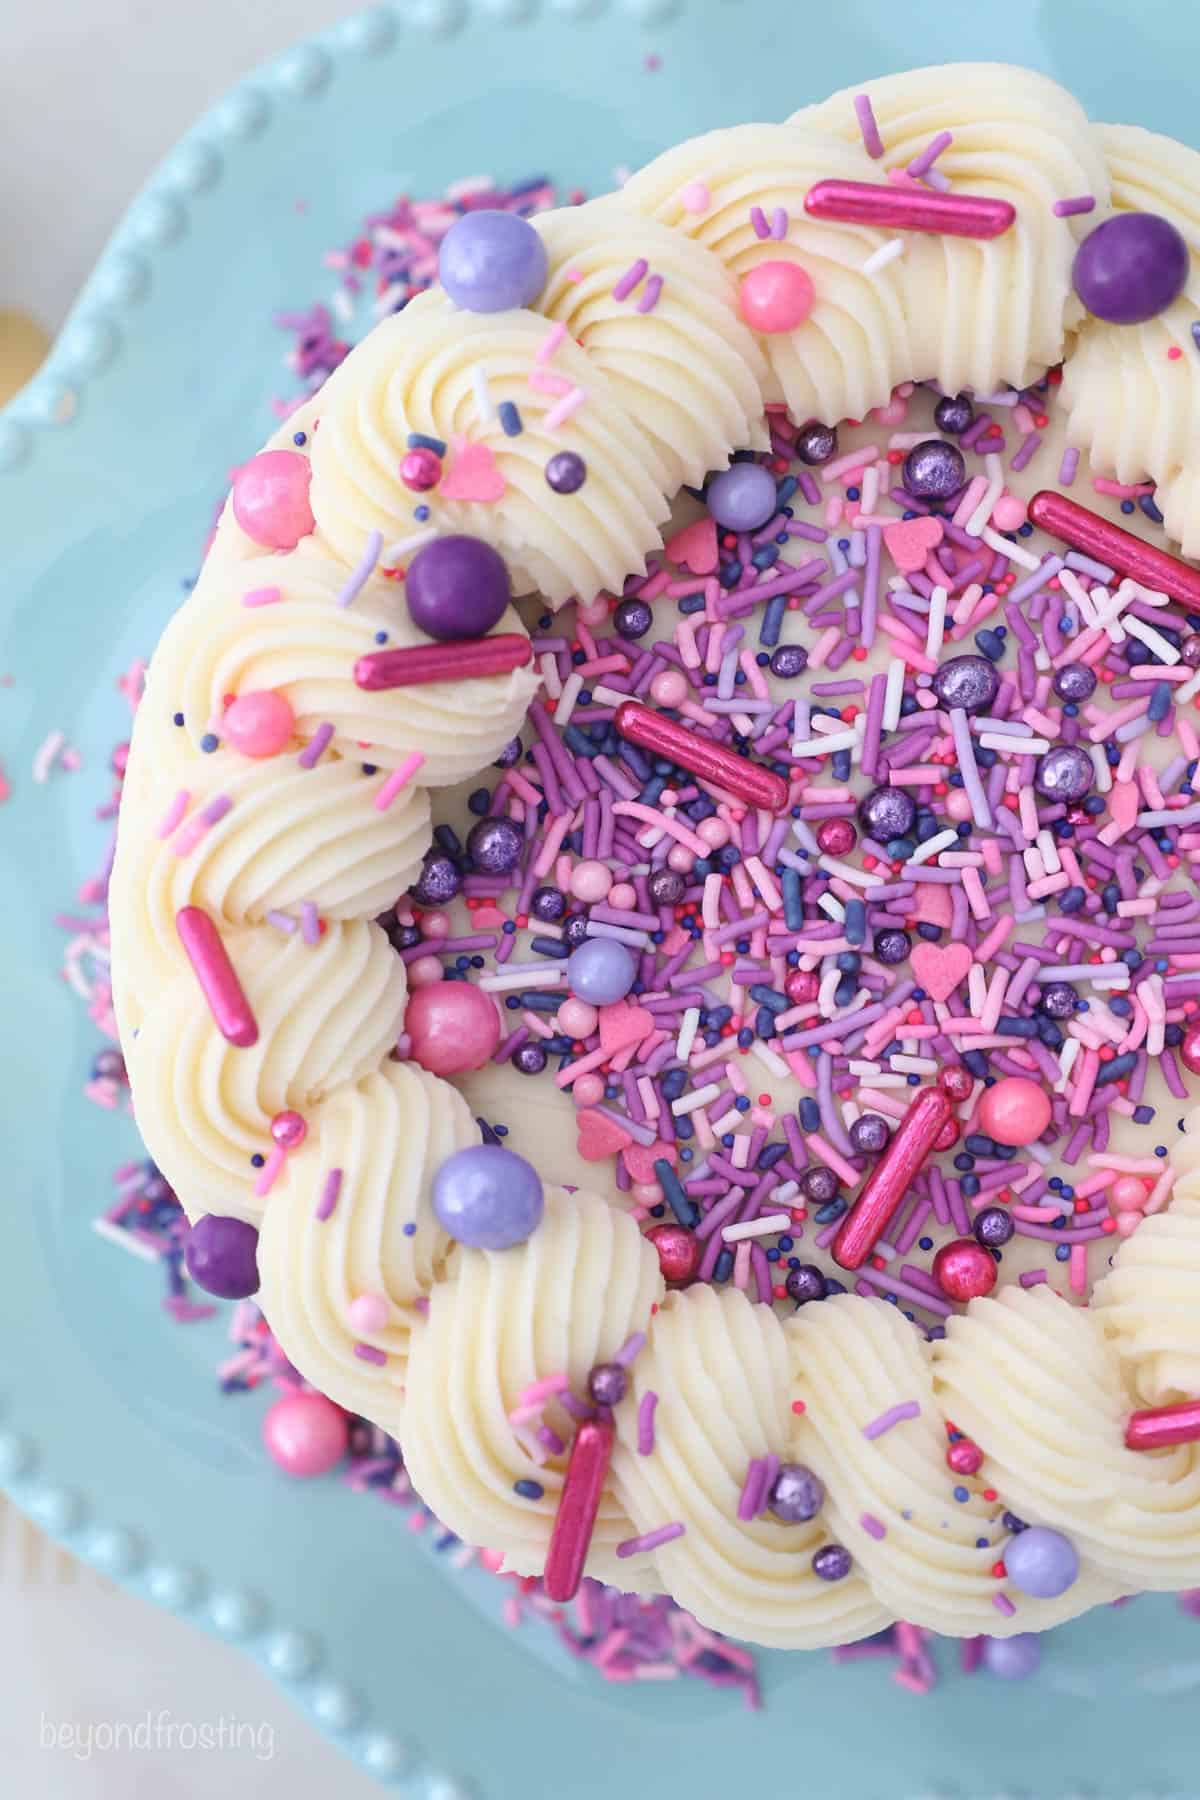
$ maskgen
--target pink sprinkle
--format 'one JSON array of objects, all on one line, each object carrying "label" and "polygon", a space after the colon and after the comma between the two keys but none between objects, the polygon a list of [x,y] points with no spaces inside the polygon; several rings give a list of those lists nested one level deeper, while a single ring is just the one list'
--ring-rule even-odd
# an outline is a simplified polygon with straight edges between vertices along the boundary
[{"label": "pink sprinkle", "polygon": [[587,399],[587,390],[579,385],[570,389],[545,415],[544,423],[546,430],[552,432],[558,429]]},{"label": "pink sprinkle", "polygon": [[1012,1601],[1005,1595],[1000,1592],[992,1596],[992,1604],[1000,1613],[1007,1617],[1014,1616],[1016,1608]]},{"label": "pink sprinkle", "polygon": [[333,1168],[327,1174],[315,1214],[317,1221],[324,1222],[331,1217],[337,1206],[343,1177],[342,1168]]},{"label": "pink sprinkle", "polygon": [[248,607],[259,607],[279,602],[282,598],[281,591],[277,586],[265,586],[249,591],[243,595],[242,604]]},{"label": "pink sprinkle", "polygon": [[869,96],[863,92],[854,97],[853,106],[859,125],[865,150],[872,159],[879,159],[884,155],[885,149],[877,124]]},{"label": "pink sprinkle", "polygon": [[883,1540],[886,1536],[886,1526],[874,1515],[864,1512],[860,1518],[860,1523],[863,1529],[872,1537],[877,1540]]},{"label": "pink sprinkle", "polygon": [[385,1366],[388,1360],[386,1353],[374,1346],[363,1342],[357,1342],[354,1347],[354,1355],[361,1360],[377,1366]]},{"label": "pink sprinkle", "polygon": [[190,800],[190,793],[183,789],[176,793],[154,834],[160,839],[165,839],[173,833],[186,813]]},{"label": "pink sprinkle", "polygon": [[256,1197],[262,1198],[269,1194],[285,1163],[287,1153],[280,1147],[275,1145],[270,1152],[253,1185],[253,1192]]},{"label": "pink sprinkle", "polygon": [[399,764],[389,775],[376,795],[374,803],[376,810],[383,811],[388,809],[399,794],[425,762],[425,754],[420,751],[414,751]]},{"label": "pink sprinkle", "polygon": [[639,1455],[648,1455],[653,1452],[655,1445],[654,1419],[658,1400],[657,1392],[649,1389],[643,1396],[639,1404],[637,1419],[637,1447]]}]

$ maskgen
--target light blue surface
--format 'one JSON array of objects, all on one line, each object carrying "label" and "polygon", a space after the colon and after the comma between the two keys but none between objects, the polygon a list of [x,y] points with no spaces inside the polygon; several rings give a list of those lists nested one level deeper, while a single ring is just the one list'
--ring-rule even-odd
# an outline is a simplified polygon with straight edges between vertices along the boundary
[{"label": "light blue surface", "polygon": [[[152,646],[181,593],[226,469],[265,437],[282,338],[268,324],[271,308],[323,294],[319,254],[393,191],[436,192],[448,179],[485,170],[510,179],[544,169],[595,191],[670,142],[711,125],[783,113],[863,75],[938,58],[997,56],[1041,65],[1075,89],[1095,116],[1140,121],[1192,140],[1200,16],[1171,4],[1017,0],[960,6],[851,0],[827,10],[796,0],[425,0],[356,18],[292,53],[229,96],[184,140],[133,207],[72,315],[47,370],[0,420],[0,667],[16,684],[0,692],[0,749],[14,792],[0,819],[4,1048],[0,1117],[6,1163],[0,1329],[0,1480],[50,1531],[159,1603],[246,1646],[330,1736],[377,1774],[428,1796],[601,1796],[640,1800],[725,1794],[745,1786],[849,1800],[943,1796],[1192,1793],[1200,1629],[1165,1599],[1095,1616],[1049,1639],[1042,1677],[1019,1687],[952,1677],[924,1702],[895,1689],[882,1665],[836,1670],[824,1656],[764,1656],[767,1710],[760,1719],[698,1685],[614,1689],[558,1653],[547,1631],[506,1632],[498,1623],[499,1585],[482,1576],[458,1577],[423,1551],[394,1512],[328,1483],[301,1485],[273,1472],[257,1444],[259,1399],[224,1400],[212,1380],[222,1329],[164,1323],[158,1278],[89,1231],[132,1131],[79,1101],[95,1036],[55,973],[62,941],[49,922],[100,857],[104,757],[124,725],[117,674]],[[49,729],[62,726],[84,753],[86,772],[32,787],[30,759]]]}]

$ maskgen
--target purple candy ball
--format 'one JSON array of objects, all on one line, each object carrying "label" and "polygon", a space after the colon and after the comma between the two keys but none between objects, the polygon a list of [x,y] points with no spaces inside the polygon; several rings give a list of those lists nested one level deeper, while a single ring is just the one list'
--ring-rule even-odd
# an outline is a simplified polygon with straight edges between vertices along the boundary
[{"label": "purple candy ball", "polygon": [[1165,311],[1184,289],[1189,270],[1189,253],[1186,241],[1174,223],[1154,213],[1126,212],[1101,222],[1086,236],[1076,252],[1071,279],[1080,301],[1092,315],[1121,326],[1143,322]]},{"label": "purple candy ball", "polygon": [[776,481],[770,471],[760,463],[735,462],[726,470],[710,478],[705,493],[705,500],[710,516],[723,528],[737,532],[755,531],[770,519],[776,510]]},{"label": "purple candy ball", "polygon": [[814,1165],[801,1174],[799,1182],[800,1189],[806,1200],[818,1206],[828,1204],[837,1195],[840,1184],[837,1177],[831,1169],[822,1165]]},{"label": "purple candy ball", "polygon": [[623,999],[633,986],[637,973],[637,961],[623,944],[609,938],[589,938],[574,951],[567,961],[568,982],[572,995],[597,1006],[613,1004]]},{"label": "purple candy ball", "polygon": [[1041,1599],[1056,1598],[1069,1590],[1078,1578],[1080,1569],[1078,1553],[1070,1539],[1058,1531],[1038,1526],[1032,1526],[1010,1540],[1004,1550],[1004,1562],[1010,1584],[1023,1593]]},{"label": "purple candy ball", "polygon": [[536,889],[531,897],[530,910],[532,916],[546,923],[555,923],[562,919],[567,909],[566,897],[559,888],[552,886],[543,886]]},{"label": "purple candy ball", "polygon": [[827,462],[836,455],[838,448],[838,435],[835,427],[828,426],[811,420],[798,433],[795,442],[795,453],[801,461],[810,466],[818,466]]},{"label": "purple candy ball", "polygon": [[516,736],[509,741],[494,762],[493,766],[502,769],[507,769],[516,765],[520,760],[523,753],[523,748],[520,737]]},{"label": "purple candy ball", "polygon": [[873,839],[885,844],[890,840],[903,837],[911,830],[915,822],[917,809],[915,799],[904,789],[880,786],[871,790],[861,801],[858,808],[858,816],[864,828]]},{"label": "purple candy ball", "polygon": [[613,623],[618,634],[627,641],[633,641],[641,638],[650,630],[653,623],[653,611],[648,602],[636,597],[622,599],[614,610]]},{"label": "purple candy ball", "polygon": [[1097,685],[1097,677],[1091,667],[1081,663],[1068,663],[1059,668],[1053,678],[1053,690],[1058,697],[1066,701],[1077,703],[1089,700]]},{"label": "purple candy ball", "polygon": [[259,1290],[260,1280],[257,1259],[258,1231],[253,1225],[236,1218],[210,1214],[202,1216],[189,1230],[184,1253],[184,1260],[188,1273],[198,1286],[219,1297],[230,1299],[248,1298]]},{"label": "purple candy ball", "polygon": [[568,916],[563,924],[563,940],[570,949],[577,949],[589,940],[587,932],[588,919],[585,913],[576,913]]},{"label": "purple candy ball", "polygon": [[522,1075],[535,1076],[543,1072],[547,1064],[547,1053],[541,1042],[529,1041],[518,1047],[511,1057],[512,1064]]},{"label": "purple candy ball", "polygon": [[419,905],[429,907],[441,907],[449,902],[460,892],[462,877],[453,859],[442,851],[430,850],[425,854],[421,872],[409,891]]},{"label": "purple candy ball", "polygon": [[878,1155],[886,1148],[891,1136],[886,1120],[882,1116],[865,1112],[848,1127],[848,1137],[854,1151],[861,1154]]},{"label": "purple candy ball", "polygon": [[119,1081],[126,1079],[126,1070],[123,1055],[119,1049],[106,1048],[99,1051],[93,1059],[92,1068],[93,1078],[115,1080]]},{"label": "purple candy ball", "polygon": [[833,1582],[843,1579],[850,1573],[853,1560],[850,1552],[843,1545],[824,1545],[814,1553],[812,1560],[812,1568],[815,1575],[822,1580]]},{"label": "purple candy ball", "polygon": [[975,417],[973,404],[967,395],[960,393],[953,396],[947,396],[940,399],[935,408],[934,419],[939,430],[950,435],[957,436],[968,430]]},{"label": "purple candy ball", "polygon": [[569,495],[579,490],[585,483],[587,476],[587,467],[583,458],[574,452],[563,451],[551,456],[545,467],[545,478],[551,489],[561,495]]},{"label": "purple candy ball", "polygon": [[904,961],[909,956],[911,949],[911,939],[908,933],[898,928],[888,928],[878,933],[875,938],[874,953],[877,959],[887,965],[894,965]]},{"label": "purple candy ball", "polygon": [[1082,799],[1091,791],[1095,778],[1095,770],[1090,756],[1080,746],[1060,745],[1040,757],[1035,768],[1034,784],[1039,794],[1051,801],[1072,804]]},{"label": "purple candy ball", "polygon": [[825,1490],[820,1478],[803,1464],[784,1463],[780,1467],[769,1493],[767,1503],[770,1510],[781,1520],[788,1523],[805,1522],[816,1516],[824,1502]]},{"label": "purple candy ball", "polygon": [[627,1371],[620,1363],[610,1362],[595,1365],[589,1374],[587,1386],[590,1398],[599,1406],[616,1407],[625,1396],[628,1383]]},{"label": "purple candy ball", "polygon": [[1063,981],[1050,981],[1042,989],[1037,1008],[1046,1016],[1056,1020],[1065,1020],[1073,1017],[1078,1008],[1079,998],[1077,991],[1070,983]]},{"label": "purple candy ball", "polygon": [[907,453],[902,472],[903,484],[909,493],[917,497],[943,499],[956,492],[964,483],[966,471],[965,460],[959,448],[940,439],[930,438],[916,445]]},{"label": "purple candy ball", "polygon": [[1037,1635],[1030,1633],[1019,1633],[1009,1638],[986,1638],[983,1645],[982,1660],[989,1673],[1003,1680],[1025,1680],[1037,1671],[1041,1658],[1040,1644]]},{"label": "purple candy ball", "polygon": [[485,209],[465,214],[448,229],[438,252],[438,276],[446,292],[455,304],[473,313],[491,313],[530,306],[544,287],[548,269],[547,249],[534,226],[514,213]]},{"label": "purple candy ball", "polygon": [[682,875],[666,866],[653,870],[648,879],[648,887],[651,899],[656,906],[674,907],[681,901],[686,890],[686,883]]},{"label": "purple candy ball", "polygon": [[1006,1208],[997,1205],[983,1208],[975,1217],[973,1231],[977,1241],[986,1248],[1001,1248],[1011,1240],[1015,1231],[1015,1225],[1011,1215]]},{"label": "purple candy ball", "polygon": [[515,868],[520,859],[525,843],[524,833],[515,822],[505,816],[492,816],[481,820],[472,827],[467,839],[467,849],[477,869],[488,874],[505,874]]},{"label": "purple candy ball", "polygon": [[798,1305],[824,1300],[827,1289],[824,1273],[815,1265],[802,1265],[789,1270],[785,1283],[787,1294]]},{"label": "purple candy ball", "polygon": [[1184,638],[1180,647],[1181,659],[1186,666],[1193,669],[1200,668],[1200,634],[1193,634]]},{"label": "purple candy ball", "polygon": [[951,658],[940,666],[933,678],[932,688],[942,706],[949,710],[959,709],[968,713],[986,712],[995,700],[1000,684],[1000,678],[994,664],[987,658],[979,655],[967,654]]},{"label": "purple candy ball", "polygon": [[456,533],[428,543],[415,554],[409,566],[405,584],[405,596],[413,622],[431,638],[448,641],[485,636],[499,620],[510,603],[508,570],[499,552],[481,539]]},{"label": "purple candy ball", "polygon": [[773,651],[770,658],[770,672],[779,679],[789,680],[798,677],[807,667],[809,653],[800,645],[782,645]]},{"label": "purple candy ball", "polygon": [[542,1181],[530,1163],[513,1152],[496,1145],[481,1145],[456,1152],[439,1167],[432,1184],[432,1205],[439,1222],[451,1237],[473,1249],[504,1250],[527,1240],[541,1220],[544,1204]]}]

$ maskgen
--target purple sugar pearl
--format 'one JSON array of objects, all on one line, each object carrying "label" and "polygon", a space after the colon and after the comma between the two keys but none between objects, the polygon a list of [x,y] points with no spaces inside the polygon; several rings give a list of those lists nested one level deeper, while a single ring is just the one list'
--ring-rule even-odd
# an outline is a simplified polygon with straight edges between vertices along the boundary
[{"label": "purple sugar pearl", "polygon": [[540,1042],[530,1041],[519,1046],[510,1059],[519,1073],[529,1076],[540,1075],[546,1067],[548,1059],[546,1050]]},{"label": "purple sugar pearl", "polygon": [[623,944],[607,938],[589,938],[574,951],[567,961],[568,983],[572,994],[597,1006],[613,1004],[623,999],[633,986],[637,972],[637,961]]},{"label": "purple sugar pearl", "polygon": [[838,1179],[832,1170],[822,1165],[817,1165],[808,1169],[800,1176],[799,1185],[806,1200],[818,1206],[828,1204],[838,1194],[839,1184]]},{"label": "purple sugar pearl", "polygon": [[543,886],[536,889],[531,898],[530,909],[532,916],[543,922],[554,923],[562,919],[567,909],[566,897],[559,888],[552,886]]},{"label": "purple sugar pearl", "polygon": [[909,956],[911,948],[911,940],[908,933],[898,928],[889,928],[878,933],[875,939],[874,952],[877,959],[887,965],[894,965],[904,961]]},{"label": "purple sugar pearl", "polygon": [[648,887],[651,898],[656,906],[674,907],[681,901],[686,890],[686,883],[682,875],[668,867],[660,867],[652,872],[648,879]]},{"label": "purple sugar pearl", "polygon": [[615,1407],[624,1399],[628,1383],[627,1371],[620,1363],[610,1362],[595,1365],[588,1376],[588,1393],[593,1402],[600,1406]]},{"label": "purple sugar pearl", "polygon": [[1046,1016],[1056,1020],[1065,1020],[1073,1017],[1078,1007],[1079,999],[1077,991],[1070,983],[1063,981],[1052,981],[1043,986],[1037,1008]]},{"label": "purple sugar pearl", "polygon": [[432,1184],[432,1206],[438,1220],[449,1235],[468,1247],[496,1251],[508,1249],[528,1239],[541,1220],[544,1204],[542,1182],[531,1164],[513,1152],[495,1145],[479,1145],[456,1152],[439,1167]]},{"label": "purple sugar pearl", "polygon": [[1015,1231],[1015,1223],[1007,1209],[1001,1206],[990,1206],[983,1209],[976,1215],[973,1231],[977,1241],[986,1248],[1001,1248],[1011,1240]]},{"label": "purple sugar pearl", "polygon": [[789,1271],[786,1280],[786,1290],[789,1296],[798,1306],[822,1300],[826,1297],[827,1286],[824,1274],[816,1265],[801,1265]]},{"label": "purple sugar pearl", "polygon": [[568,495],[576,492],[583,486],[587,478],[587,467],[584,459],[575,452],[561,451],[552,456],[546,464],[545,475],[547,483],[554,492],[561,495]]},{"label": "purple sugar pearl", "polygon": [[210,1214],[202,1216],[189,1230],[184,1253],[185,1266],[193,1281],[208,1292],[221,1298],[244,1299],[258,1292],[260,1281],[257,1259],[258,1231],[253,1225],[232,1217]]},{"label": "purple sugar pearl", "polygon": [[545,246],[534,226],[514,213],[485,209],[465,214],[454,223],[444,237],[438,253],[438,276],[451,300],[466,311],[485,314],[529,306],[538,297],[547,279],[548,259]]},{"label": "purple sugar pearl", "polygon": [[1055,694],[1065,701],[1076,703],[1084,702],[1090,698],[1097,686],[1097,677],[1090,667],[1081,663],[1067,663],[1056,671],[1052,683]]},{"label": "purple sugar pearl", "polygon": [[824,1485],[818,1476],[805,1465],[794,1463],[783,1463],[780,1467],[768,1496],[767,1506],[779,1519],[787,1523],[806,1522],[816,1516],[824,1502],[825,1494]]},{"label": "purple sugar pearl", "polygon": [[123,1055],[119,1049],[105,1048],[97,1053],[92,1064],[92,1074],[94,1078],[100,1079],[121,1080],[125,1079],[126,1071]]},{"label": "purple sugar pearl", "polygon": [[417,551],[408,568],[404,591],[410,614],[418,628],[433,638],[444,642],[483,636],[493,628],[510,604],[509,579],[505,562],[496,550],[481,539],[461,534],[453,534],[430,542]]},{"label": "purple sugar pearl", "polygon": [[797,678],[806,669],[808,661],[808,652],[800,645],[781,645],[772,652],[769,665],[771,673],[780,679],[788,680]]},{"label": "purple sugar pearl", "polygon": [[509,740],[493,764],[496,768],[505,769],[513,767],[519,762],[523,753],[523,748],[520,737],[518,736]]},{"label": "purple sugar pearl", "polygon": [[982,1651],[982,1660],[989,1673],[1003,1680],[1023,1680],[1034,1674],[1038,1669],[1041,1658],[1040,1641],[1034,1633],[1019,1633],[1009,1638],[985,1638]]},{"label": "purple sugar pearl", "polygon": [[641,638],[650,630],[653,623],[653,611],[649,603],[637,597],[628,597],[619,603],[613,612],[613,624],[618,634],[627,641],[634,641]]},{"label": "purple sugar pearl", "polygon": [[588,922],[587,915],[579,912],[567,917],[563,924],[563,940],[571,950],[579,948],[588,941],[587,930]]},{"label": "purple sugar pearl", "polygon": [[795,442],[796,456],[808,466],[820,466],[833,458],[838,452],[838,435],[835,427],[828,426],[812,420],[798,432]]},{"label": "purple sugar pearl", "polygon": [[1091,791],[1095,778],[1095,770],[1090,756],[1081,747],[1070,745],[1059,745],[1039,758],[1035,771],[1034,783],[1039,794],[1051,801],[1072,804],[1082,799]]},{"label": "purple sugar pearl", "polygon": [[965,459],[957,447],[942,440],[930,438],[918,443],[909,451],[903,466],[903,486],[914,496],[933,499],[946,499],[963,485],[966,471]]},{"label": "purple sugar pearl", "polygon": [[418,904],[427,907],[440,907],[450,902],[460,892],[462,877],[453,859],[442,851],[430,850],[424,857],[421,873],[409,891]]},{"label": "purple sugar pearl", "polygon": [[854,1151],[859,1154],[878,1155],[884,1150],[890,1140],[890,1132],[885,1119],[878,1114],[864,1113],[848,1127],[848,1136]]},{"label": "purple sugar pearl", "polygon": [[967,395],[960,393],[953,396],[946,396],[939,400],[934,410],[934,420],[939,430],[949,435],[959,436],[969,428],[975,417],[973,404]]},{"label": "purple sugar pearl", "polygon": [[858,816],[865,830],[880,843],[906,836],[915,824],[917,808],[913,797],[904,789],[880,786],[871,790],[859,803]]},{"label": "purple sugar pearl", "polygon": [[1076,252],[1072,273],[1073,286],[1084,307],[1094,316],[1119,325],[1137,324],[1164,312],[1184,289],[1189,270],[1189,254],[1186,240],[1170,220],[1152,213],[1126,212],[1103,221],[1086,236]]},{"label": "purple sugar pearl", "polygon": [[504,816],[493,816],[481,820],[472,827],[467,839],[467,849],[477,869],[488,874],[506,874],[518,865],[524,846],[524,833],[514,821]]},{"label": "purple sugar pearl", "polygon": [[776,482],[770,471],[760,463],[739,462],[733,464],[726,470],[712,477],[705,492],[705,501],[711,517],[723,528],[738,532],[749,532],[757,529],[771,518],[776,508]]},{"label": "purple sugar pearl", "polygon": [[843,1545],[824,1545],[814,1553],[812,1560],[813,1573],[820,1579],[831,1582],[843,1579],[850,1573],[853,1560],[850,1552]]},{"label": "purple sugar pearl", "polygon": [[1050,1599],[1064,1594],[1079,1579],[1079,1556],[1071,1540],[1058,1531],[1038,1526],[1032,1526],[1010,1540],[1004,1550],[1004,1561],[1009,1583],[1019,1591],[1032,1597]]},{"label": "purple sugar pearl", "polygon": [[933,690],[942,706],[949,710],[959,709],[970,714],[986,711],[994,703],[1000,684],[1000,677],[993,663],[981,655],[968,654],[949,659],[938,668],[932,683]]}]

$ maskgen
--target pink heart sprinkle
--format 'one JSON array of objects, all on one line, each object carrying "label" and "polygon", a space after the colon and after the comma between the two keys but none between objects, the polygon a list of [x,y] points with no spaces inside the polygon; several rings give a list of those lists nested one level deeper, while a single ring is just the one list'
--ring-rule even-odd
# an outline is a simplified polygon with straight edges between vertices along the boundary
[{"label": "pink heart sprinkle", "polygon": [[507,483],[496,463],[492,450],[486,444],[472,443],[461,437],[453,440],[451,466],[443,476],[438,489],[439,498],[459,501],[492,503],[500,499],[506,491]]},{"label": "pink heart sprinkle", "polygon": [[1140,793],[1136,784],[1130,781],[1115,781],[1109,797],[1109,810],[1112,819],[1124,833],[1133,827],[1140,807]]},{"label": "pink heart sprinkle", "polygon": [[624,1152],[625,1167],[631,1179],[638,1183],[647,1183],[657,1180],[653,1164],[659,1160],[666,1160],[675,1168],[677,1160],[677,1152],[674,1145],[663,1141],[658,1141],[648,1146],[632,1143]]},{"label": "pink heart sprinkle", "polygon": [[577,1149],[581,1159],[590,1162],[598,1162],[629,1148],[633,1143],[632,1136],[618,1123],[596,1109],[580,1109],[576,1117],[578,1130]]},{"label": "pink heart sprinkle", "polygon": [[944,529],[942,520],[931,517],[919,517],[885,527],[884,539],[888,552],[899,571],[906,574],[917,572],[922,569],[929,554],[943,541]]},{"label": "pink heart sprinkle", "polygon": [[665,545],[666,556],[674,562],[685,566],[692,575],[706,576],[717,572],[719,558],[716,523],[710,516],[697,520],[674,534]]},{"label": "pink heart sprinkle", "polygon": [[602,1052],[610,1056],[642,1042],[654,1028],[653,1016],[645,1009],[626,1002],[618,1002],[599,1008],[599,1035]]},{"label": "pink heart sprinkle", "polygon": [[965,978],[975,958],[966,944],[952,943],[945,946],[922,942],[911,950],[910,963],[920,985],[934,1002],[946,1001]]}]

